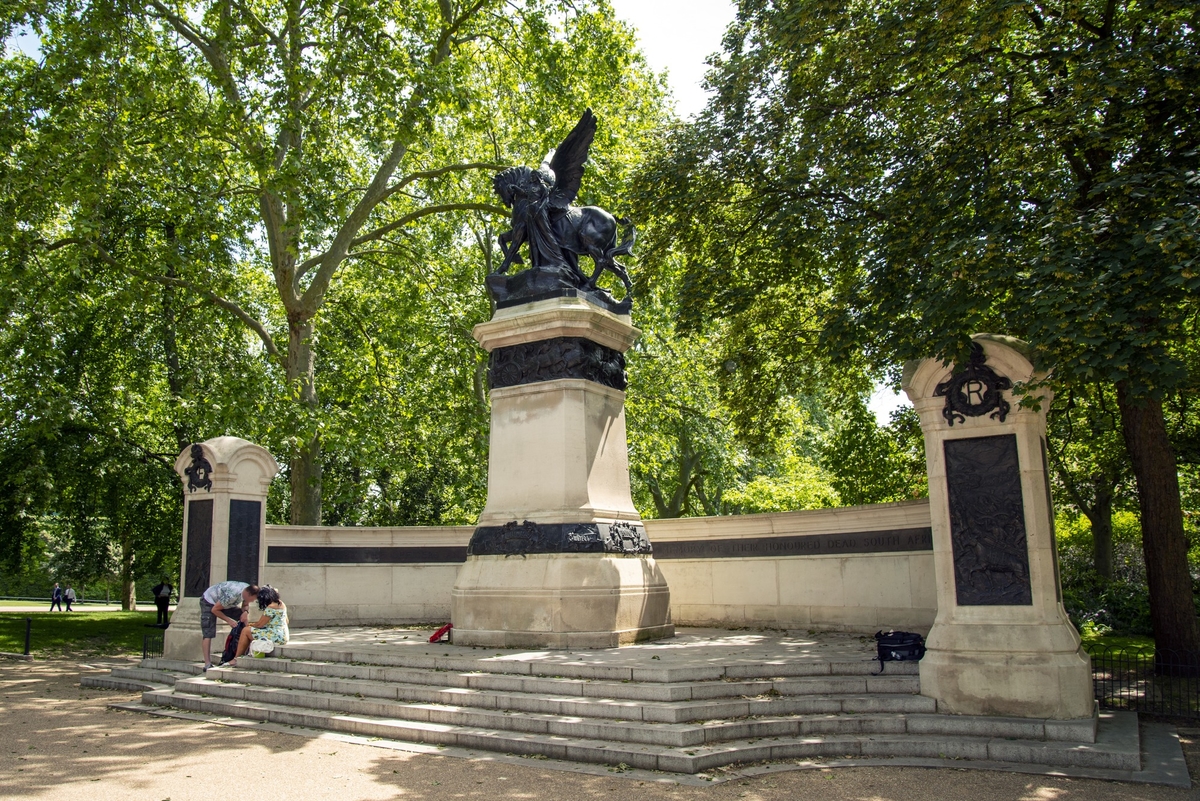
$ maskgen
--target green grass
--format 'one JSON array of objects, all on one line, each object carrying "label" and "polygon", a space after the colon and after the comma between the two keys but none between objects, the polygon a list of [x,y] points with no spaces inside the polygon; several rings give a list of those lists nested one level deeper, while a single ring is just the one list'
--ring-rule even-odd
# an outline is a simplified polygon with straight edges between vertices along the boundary
[{"label": "green grass", "polygon": [[31,652],[35,657],[48,658],[61,656],[141,654],[144,635],[148,633],[161,634],[161,630],[145,627],[155,622],[156,612],[92,612],[77,615],[56,612],[14,613],[0,613],[0,651],[19,653],[24,649],[25,618],[32,618]]},{"label": "green grass", "polygon": [[[46,599],[24,600],[0,600],[0,608],[7,607],[19,607],[40,606],[44,605],[48,611],[50,603],[48,596]],[[90,599],[86,603],[75,601],[75,609],[83,609],[94,608],[100,604],[95,602],[95,599]],[[139,600],[138,605],[148,605],[153,607],[153,601],[147,601]],[[113,600],[112,605],[120,605],[120,600]]]},{"label": "green grass", "polygon": [[1115,654],[1120,653],[1153,653],[1155,649],[1155,642],[1152,637],[1144,636],[1122,636],[1108,635],[1098,636],[1084,631],[1081,636],[1084,649],[1090,654],[1105,651]]}]

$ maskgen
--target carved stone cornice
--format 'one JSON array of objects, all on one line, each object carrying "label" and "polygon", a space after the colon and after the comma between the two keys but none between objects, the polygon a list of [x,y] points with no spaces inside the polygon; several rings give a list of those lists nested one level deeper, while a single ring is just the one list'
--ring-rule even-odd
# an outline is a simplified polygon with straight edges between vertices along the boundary
[{"label": "carved stone cornice", "polygon": [[615,314],[599,308],[579,296],[554,298],[510,308],[498,309],[490,321],[477,324],[473,330],[473,336],[486,351],[528,342],[563,337],[582,337],[622,353],[628,350],[641,334],[641,330],[631,324],[629,316]]}]

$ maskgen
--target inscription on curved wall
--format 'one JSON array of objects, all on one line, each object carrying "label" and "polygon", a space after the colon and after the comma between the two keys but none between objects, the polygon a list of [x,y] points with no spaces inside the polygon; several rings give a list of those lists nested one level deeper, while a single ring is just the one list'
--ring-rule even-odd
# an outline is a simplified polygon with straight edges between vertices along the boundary
[{"label": "inscription on curved wall", "polygon": [[696,540],[659,541],[655,546],[655,558],[662,559],[751,558],[900,552],[932,550],[932,531],[927,528],[918,528],[808,535]]}]

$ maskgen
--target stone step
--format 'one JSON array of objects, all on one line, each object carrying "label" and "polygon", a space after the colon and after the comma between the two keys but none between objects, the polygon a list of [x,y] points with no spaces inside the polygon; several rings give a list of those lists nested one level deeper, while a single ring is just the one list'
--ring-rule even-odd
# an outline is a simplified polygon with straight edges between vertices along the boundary
[{"label": "stone step", "polygon": [[[1095,744],[1081,744],[966,735],[888,734],[781,736],[742,739],[689,747],[677,747],[528,732],[345,713],[259,701],[197,695],[176,690],[145,692],[143,703],[171,706],[189,711],[376,737],[527,755],[539,754],[552,758],[691,774],[739,762],[827,757],[903,757],[987,760],[1013,763],[1128,770],[1140,770],[1140,752],[1136,714],[1107,712]],[[639,724],[642,728],[660,724]]]},{"label": "stone step", "polygon": [[139,667],[131,668],[114,668],[111,672],[112,677],[125,678],[145,681],[172,686],[176,681],[196,675],[189,672],[164,670],[155,668]]},{"label": "stone step", "polygon": [[[284,645],[276,649],[275,658],[316,662],[354,663],[374,666],[412,668],[426,671],[471,672],[546,677],[663,683],[711,681],[731,679],[779,678],[826,676],[863,676],[880,673],[880,662],[868,659],[844,660],[770,660],[754,664],[702,665],[647,667],[644,663],[637,665],[588,664],[586,658],[568,662],[517,658],[513,655],[484,658],[469,656],[436,656],[375,649],[344,649],[327,646]],[[915,676],[919,674],[918,662],[888,662],[884,670],[885,676]]]},{"label": "stone step", "polygon": [[318,688],[298,677],[305,676],[320,679],[381,682],[512,693],[528,693],[646,702],[714,701],[721,699],[733,699],[742,704],[747,697],[809,695],[814,694],[919,693],[919,676],[839,676],[667,683],[647,683],[517,676],[504,674],[464,673],[290,660],[239,659],[237,671],[247,682],[270,683],[270,679],[250,676],[288,675],[292,678],[278,681],[279,686]]},{"label": "stone step", "polygon": [[[387,676],[374,680],[342,679],[239,668],[215,668],[206,674],[206,679],[239,684],[417,703],[593,718],[668,723],[684,723],[734,717],[770,717],[790,715],[870,714],[904,714],[909,720],[908,732],[1003,737],[1070,742],[1094,742],[1097,718],[1065,721],[1003,717],[938,715],[935,700],[913,694],[883,692],[877,685],[871,693],[836,693],[775,697],[766,694],[729,701],[703,699],[697,702],[641,702],[595,695],[580,696],[560,693],[485,692],[463,681],[441,686],[390,681]],[[581,684],[589,694],[599,689],[625,690],[630,684],[517,678],[518,682],[551,682],[554,689]],[[460,680],[495,677],[466,674],[436,674],[442,678]],[[352,671],[354,666],[336,666]]]},{"label": "stone step", "polygon": [[138,679],[124,678],[115,677],[110,675],[93,675],[80,677],[80,686],[96,689],[107,689],[134,692],[144,692],[162,689],[168,689],[170,684],[150,682]]},{"label": "stone step", "polygon": [[176,683],[177,692],[296,707],[307,707],[349,714],[522,732],[682,747],[742,738],[837,732],[904,732],[904,719],[893,714],[845,714],[844,706],[854,708],[856,699],[817,699],[808,711],[809,717],[775,717],[764,715],[749,718],[705,720],[704,724],[648,721],[637,717],[641,709],[621,709],[603,717],[545,711],[554,704],[550,698],[540,711],[498,709],[441,702],[418,703],[213,681],[205,678]]},{"label": "stone step", "polygon": [[199,675],[204,672],[200,662],[195,662],[152,657],[141,660],[140,664],[142,668],[194,675]]},{"label": "stone step", "polygon": [[80,685],[86,687],[123,690],[139,692],[173,686],[178,680],[191,677],[194,673],[188,672],[162,669],[142,666],[113,668],[108,675],[93,675],[81,677]]}]

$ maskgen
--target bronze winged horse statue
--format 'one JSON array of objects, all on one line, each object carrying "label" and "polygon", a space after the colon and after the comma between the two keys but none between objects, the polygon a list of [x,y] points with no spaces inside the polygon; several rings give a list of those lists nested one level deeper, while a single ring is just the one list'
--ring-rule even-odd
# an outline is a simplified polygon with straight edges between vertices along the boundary
[{"label": "bronze winged horse statue", "polygon": [[[571,205],[578,193],[588,152],[596,131],[597,120],[589,108],[558,148],[551,150],[537,170],[524,166],[512,167],[497,174],[493,179],[494,190],[511,211],[511,229],[501,234],[499,240],[504,259],[495,272],[504,275],[512,264],[523,264],[519,251],[522,244],[527,246],[532,268],[567,267],[580,289],[595,290],[599,275],[606,269],[614,273],[624,285],[627,299],[632,295],[632,285],[627,268],[615,259],[619,255],[631,255],[636,238],[636,230],[628,219],[615,217],[600,207]],[[593,260],[594,270],[590,278],[581,271],[578,260],[579,255],[587,255]],[[618,242],[618,225],[625,227],[625,236]]]}]

